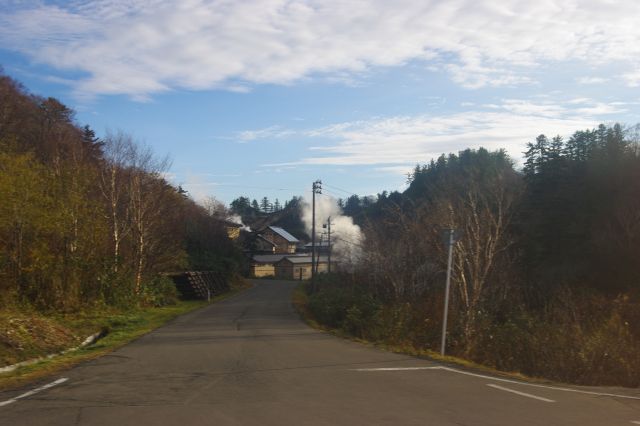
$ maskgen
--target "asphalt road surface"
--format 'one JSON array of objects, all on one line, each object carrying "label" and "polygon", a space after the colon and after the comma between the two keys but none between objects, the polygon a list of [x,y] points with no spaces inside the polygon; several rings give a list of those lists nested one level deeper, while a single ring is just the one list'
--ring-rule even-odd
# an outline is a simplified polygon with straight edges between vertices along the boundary
[{"label": "asphalt road surface", "polygon": [[[640,392],[636,390],[564,387],[560,389],[502,380],[463,370],[443,368],[440,364],[379,350],[313,330],[299,320],[291,305],[290,295],[295,283],[278,281],[258,281],[253,288],[234,297],[181,317],[169,324],[102,358],[82,364],[67,372],[25,389],[0,393],[0,425],[180,425],[546,425],[621,425],[640,424]],[[53,382],[52,386],[31,394],[32,389]]]}]

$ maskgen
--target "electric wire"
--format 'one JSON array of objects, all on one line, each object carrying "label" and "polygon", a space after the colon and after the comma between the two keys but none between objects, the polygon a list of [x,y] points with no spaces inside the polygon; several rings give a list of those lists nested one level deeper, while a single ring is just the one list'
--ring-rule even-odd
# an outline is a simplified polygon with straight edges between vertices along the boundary
[{"label": "electric wire", "polygon": [[336,186],[325,183],[323,183],[323,186],[327,186],[336,190],[346,193],[350,195],[359,195],[355,193]]}]

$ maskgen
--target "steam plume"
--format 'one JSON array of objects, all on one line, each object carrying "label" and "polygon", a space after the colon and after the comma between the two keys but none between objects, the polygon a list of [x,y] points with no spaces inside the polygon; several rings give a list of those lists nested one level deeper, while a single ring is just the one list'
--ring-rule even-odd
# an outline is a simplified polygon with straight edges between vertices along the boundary
[{"label": "steam plume", "polygon": [[[325,195],[321,195],[316,198],[316,241],[320,241],[320,235],[324,230],[322,227],[331,216],[331,236],[333,249],[331,257],[346,267],[354,266],[360,260],[362,249],[363,235],[359,226],[353,223],[352,218],[344,215],[335,198],[329,197]],[[311,201],[305,198],[302,205],[302,219],[304,223],[308,234],[311,235],[312,225],[312,206]]]}]

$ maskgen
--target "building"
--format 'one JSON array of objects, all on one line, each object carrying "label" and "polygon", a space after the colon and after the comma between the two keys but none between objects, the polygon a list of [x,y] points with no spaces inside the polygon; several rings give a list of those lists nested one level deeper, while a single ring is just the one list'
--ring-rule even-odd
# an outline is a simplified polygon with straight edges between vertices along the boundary
[{"label": "building", "polygon": [[[330,248],[329,242],[326,240],[319,240],[321,241],[316,241],[315,247],[316,251],[315,249],[316,254],[325,254],[329,252]],[[301,251],[308,253],[311,253],[313,249],[313,243],[310,242],[301,247]]]},{"label": "building", "polygon": [[[311,278],[312,259],[311,256],[305,255],[301,256],[285,256],[274,265],[274,270],[276,278],[291,280],[302,280]],[[325,273],[328,269],[328,258],[325,256],[321,256],[317,259],[318,265],[317,269],[318,273]]]},{"label": "building", "polygon": [[287,255],[281,254],[269,254],[267,255],[256,255],[252,257],[251,268],[251,276],[256,278],[265,277],[276,276],[276,270],[275,265],[283,259]]},{"label": "building", "polygon": [[240,231],[243,226],[243,225],[232,222],[227,220],[228,221],[224,221],[224,224],[226,229],[227,235],[229,239],[234,240],[238,239],[240,235]]},{"label": "building", "polygon": [[268,226],[260,235],[260,237],[275,245],[273,253],[278,254],[292,254],[296,253],[296,248],[299,240],[282,228],[273,226]]},{"label": "building", "polygon": [[[254,237],[250,251],[253,255],[251,257],[251,276],[256,278],[265,277],[272,277],[290,280],[299,280],[311,278],[312,265],[311,254],[297,251],[298,248],[302,250],[311,249],[311,245],[303,246],[299,240],[282,228],[273,226],[269,226],[262,232]],[[316,253],[318,265],[317,272],[324,273],[328,271],[328,258],[327,253],[328,245],[323,243],[322,248],[316,247],[320,253]]]},{"label": "building", "polygon": [[252,248],[254,252],[268,254],[266,253],[275,254],[276,252],[277,244],[266,238],[261,235],[257,235],[253,241],[253,246]]}]

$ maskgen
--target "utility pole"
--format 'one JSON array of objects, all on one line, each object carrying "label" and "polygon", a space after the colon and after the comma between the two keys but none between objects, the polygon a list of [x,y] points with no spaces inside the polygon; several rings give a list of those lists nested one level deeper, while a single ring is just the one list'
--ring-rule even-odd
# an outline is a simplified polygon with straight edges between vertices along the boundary
[{"label": "utility pole", "polygon": [[441,355],[444,356],[445,354],[446,337],[447,327],[448,307],[450,288],[450,283],[452,264],[453,247],[455,243],[456,233],[454,229],[448,229],[448,258],[446,278],[445,298],[444,303],[443,323],[441,341]]},{"label": "utility pole", "polygon": [[321,259],[321,255],[323,244],[324,233],[321,233],[320,236],[320,240],[318,246],[319,247],[316,260],[316,274],[318,273],[320,260]]},{"label": "utility pole", "polygon": [[328,243],[328,273],[332,272],[331,271],[331,249],[332,251],[331,242],[331,216],[329,216],[328,219],[327,223],[322,226],[327,229]]},{"label": "utility pole", "polygon": [[312,236],[311,234],[312,242],[312,258],[311,277],[313,282],[315,276],[316,262],[315,258],[316,248],[315,240],[316,240],[315,214],[315,198],[316,194],[321,194],[321,187],[322,183],[319,179],[312,183]]}]

